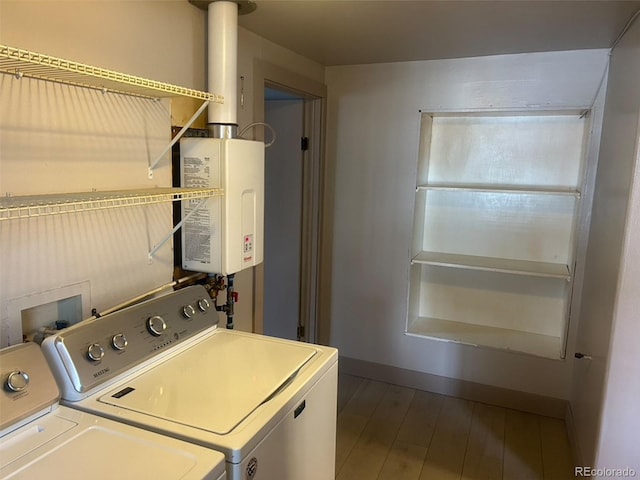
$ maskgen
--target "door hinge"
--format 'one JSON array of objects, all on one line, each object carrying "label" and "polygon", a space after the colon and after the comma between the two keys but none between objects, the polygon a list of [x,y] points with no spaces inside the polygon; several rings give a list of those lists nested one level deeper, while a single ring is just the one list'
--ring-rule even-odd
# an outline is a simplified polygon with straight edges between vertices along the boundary
[{"label": "door hinge", "polygon": [[301,150],[303,151],[307,151],[309,148],[309,138],[307,137],[301,137]]},{"label": "door hinge", "polygon": [[298,340],[299,340],[305,337],[305,328],[303,325],[299,325],[297,328],[297,336]]}]

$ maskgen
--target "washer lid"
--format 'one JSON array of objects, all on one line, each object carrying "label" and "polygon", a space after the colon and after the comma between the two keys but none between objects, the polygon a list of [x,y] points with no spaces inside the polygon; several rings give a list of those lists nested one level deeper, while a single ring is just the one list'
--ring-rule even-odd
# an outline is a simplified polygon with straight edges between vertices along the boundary
[{"label": "washer lid", "polygon": [[232,334],[225,331],[218,331],[211,336],[125,383],[100,398],[100,402],[218,434],[227,434],[263,403],[267,401],[281,388],[317,353],[310,345],[285,343],[268,337]]},{"label": "washer lid", "polygon": [[60,407],[56,413],[47,415],[5,436],[0,444],[0,457],[2,461],[0,477],[7,480],[30,479],[64,480],[73,479],[110,480],[115,478],[123,480],[134,480],[146,478],[169,480],[182,479],[200,479],[214,473],[216,478],[224,472],[224,458],[221,453],[84,413]]}]

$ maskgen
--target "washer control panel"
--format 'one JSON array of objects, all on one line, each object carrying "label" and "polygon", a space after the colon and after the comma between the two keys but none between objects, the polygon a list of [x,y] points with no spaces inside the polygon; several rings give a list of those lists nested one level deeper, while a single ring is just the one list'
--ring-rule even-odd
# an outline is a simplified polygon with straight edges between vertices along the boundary
[{"label": "washer control panel", "polygon": [[41,347],[62,387],[62,397],[68,400],[76,400],[91,389],[203,331],[215,327],[218,322],[218,314],[211,304],[207,291],[200,285],[194,285],[95,319],[84,321],[45,339]]},{"label": "washer control panel", "polygon": [[59,391],[53,376],[38,345],[34,343],[23,343],[0,350],[0,378],[2,382],[2,388],[0,392],[0,431],[5,431],[31,415],[57,403],[59,395]]}]

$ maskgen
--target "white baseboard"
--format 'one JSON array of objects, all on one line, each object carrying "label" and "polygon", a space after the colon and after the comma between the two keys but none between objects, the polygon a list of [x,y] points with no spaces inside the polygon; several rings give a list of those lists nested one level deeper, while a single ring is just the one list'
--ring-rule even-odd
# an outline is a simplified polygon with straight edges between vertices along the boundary
[{"label": "white baseboard", "polygon": [[566,429],[568,436],[572,454],[573,465],[586,465],[580,447],[580,443],[579,443],[575,425],[575,421],[573,415],[570,402],[567,402],[566,410],[565,415],[565,423]]},{"label": "white baseboard", "polygon": [[339,363],[339,369],[343,373],[422,390],[522,411],[555,418],[565,419],[568,411],[568,404],[566,400],[477,383],[410,370],[341,356]]}]

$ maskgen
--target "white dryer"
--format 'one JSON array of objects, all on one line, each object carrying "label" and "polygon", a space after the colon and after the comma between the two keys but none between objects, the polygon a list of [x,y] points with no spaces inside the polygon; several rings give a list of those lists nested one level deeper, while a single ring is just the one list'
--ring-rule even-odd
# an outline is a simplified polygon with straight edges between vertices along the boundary
[{"label": "white dryer", "polygon": [[335,477],[335,451],[337,384],[337,349],[217,328],[217,312],[210,305],[207,292],[202,286],[192,286],[97,319],[81,323],[46,339],[42,347],[61,387],[63,403],[71,407],[217,450],[225,453],[228,479],[233,480],[329,480]]},{"label": "white dryer", "polygon": [[59,405],[59,390],[38,345],[32,342],[0,350],[0,364],[3,386],[0,398],[0,479],[30,479],[64,480],[85,478],[107,480],[112,478],[135,480],[146,478],[173,480],[178,479],[199,480],[203,479],[222,480],[226,478],[223,455],[218,452]]}]

